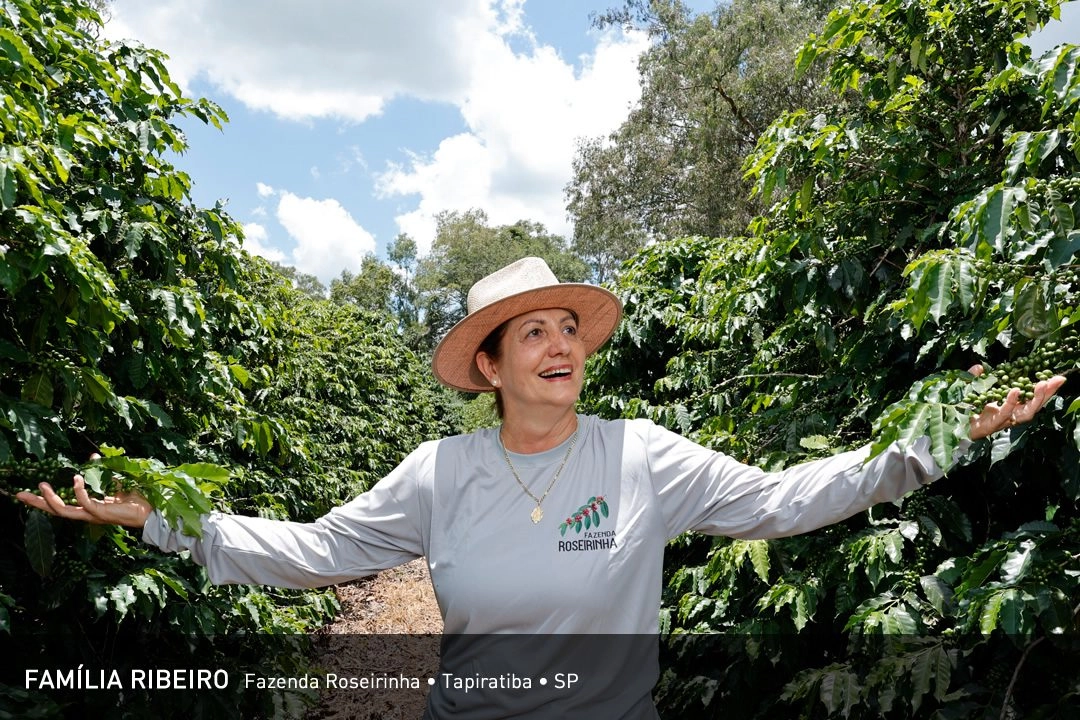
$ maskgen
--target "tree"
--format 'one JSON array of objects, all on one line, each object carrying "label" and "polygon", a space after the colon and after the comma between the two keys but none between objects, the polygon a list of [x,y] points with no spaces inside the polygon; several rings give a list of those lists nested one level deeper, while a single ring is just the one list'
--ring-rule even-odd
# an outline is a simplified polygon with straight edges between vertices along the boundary
[{"label": "tree", "polygon": [[641,99],[620,128],[605,139],[581,140],[574,161],[574,175],[566,190],[568,211],[575,224],[573,249],[591,261],[600,279],[609,279],[618,264],[648,240],[690,235],[716,236],[741,232],[763,206],[748,194],[742,175],[742,161],[772,120],[788,109],[815,106],[823,97],[817,73],[794,77],[794,56],[807,34],[821,22],[820,3],[736,1],[693,17],[681,3],[673,0],[631,0],[620,10],[600,16],[598,25],[619,24],[646,29],[654,42],[638,62],[642,88]]},{"label": "tree", "polygon": [[360,270],[356,275],[344,269],[339,279],[332,280],[330,288],[330,299],[337,304],[350,303],[369,310],[382,313],[390,313],[397,279],[392,270],[371,254],[363,258]]},{"label": "tree", "polygon": [[[637,255],[620,281],[628,317],[611,347],[594,359],[587,391],[594,406],[609,414],[653,417],[734,456],[774,468],[847,448],[873,435],[876,445],[927,436],[940,463],[950,461],[973,411],[1011,385],[1025,387],[1048,371],[1075,373],[1077,366],[1077,214],[1080,210],[1078,47],[1065,45],[1034,61],[1020,39],[1058,13],[1059,2],[884,0],[853,3],[835,12],[798,55],[801,69],[821,62],[836,98],[830,106],[785,114],[764,133],[745,168],[769,210],[749,225],[749,236],[660,242]],[[1034,425],[977,445],[947,479],[858,518],[805,537],[766,542],[680,542],[670,555],[665,618],[675,632],[721,630],[738,640],[738,652],[702,675],[702,655],[694,657],[695,682],[664,684],[660,695],[675,709],[705,700],[743,717],[985,717],[1067,716],[1078,711],[1073,678],[1080,624],[1080,581],[1068,568],[1080,550],[1080,492],[1075,391],[1067,391]],[[978,381],[963,370],[977,361],[988,369]],[[664,356],[646,364],[639,355],[654,345]]]},{"label": "tree", "polygon": [[420,320],[419,294],[416,283],[416,276],[418,265],[416,241],[406,234],[399,234],[388,247],[388,260],[395,270],[395,291],[392,300],[392,312],[397,319],[400,331],[408,346],[415,349],[421,348],[424,329]]},{"label": "tree", "polygon": [[[168,521],[198,535],[202,514],[216,508],[309,521],[387,472],[420,440],[449,432],[448,394],[435,389],[425,362],[399,343],[376,316],[316,299],[264,262],[242,252],[242,228],[220,208],[198,208],[190,200],[191,180],[167,160],[187,147],[176,119],[188,115],[220,127],[227,117],[212,101],[186,99],[170,78],[161,53],[144,47],[100,42],[85,28],[101,23],[94,11],[80,2],[12,0],[0,8],[0,253],[0,489],[8,497],[45,481],[69,487],[72,473],[81,469],[94,491],[111,491],[114,482],[136,487],[152,499]],[[6,552],[0,567],[0,624],[27,667],[83,670],[145,668],[149,656],[161,667],[234,669],[250,661],[286,673],[305,667],[300,638],[334,614],[333,593],[210,585],[204,570],[182,557],[148,551],[129,531],[61,522],[12,502],[4,505],[0,532]],[[115,714],[120,701],[131,715],[269,715],[296,712],[297,695],[255,696],[234,685],[223,693],[139,693],[131,688],[41,693],[0,684],[0,714],[12,717]],[[94,450],[106,457],[88,464]]]},{"label": "tree", "polygon": [[292,266],[286,265],[276,262],[272,262],[271,265],[277,272],[289,280],[295,288],[312,297],[322,298],[326,296],[327,290],[316,276],[300,272],[299,270]]},{"label": "tree", "polygon": [[485,212],[472,210],[464,213],[444,212],[437,217],[436,235],[431,252],[419,262],[416,279],[425,330],[426,346],[431,349],[450,327],[466,315],[468,290],[477,280],[522,257],[533,256],[544,258],[560,281],[582,281],[589,276],[588,266],[567,248],[563,238],[551,234],[538,222],[520,221],[512,225],[490,227]]}]

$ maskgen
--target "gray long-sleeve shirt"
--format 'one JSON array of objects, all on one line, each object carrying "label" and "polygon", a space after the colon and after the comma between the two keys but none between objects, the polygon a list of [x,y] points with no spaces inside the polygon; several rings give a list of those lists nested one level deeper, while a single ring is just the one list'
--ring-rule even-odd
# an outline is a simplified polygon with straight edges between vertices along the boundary
[{"label": "gray long-sleeve shirt", "polygon": [[[930,457],[925,437],[904,451],[895,446],[866,463],[867,448],[769,473],[707,449],[646,420],[610,421],[579,415],[579,438],[558,480],[543,502],[544,519],[535,525],[529,517],[536,504],[520,489],[507,464],[496,429],[424,443],[370,490],[311,524],[214,514],[205,519],[201,541],[171,530],[156,512],[144,527],[143,539],[167,551],[189,550],[215,583],[253,583],[292,587],[311,587],[343,582],[426,556],[447,634],[656,634],[658,627],[665,542],[687,530],[746,539],[782,537],[806,532],[841,520],[880,502],[894,500],[943,474]],[[534,455],[509,454],[522,481],[539,497],[547,487],[569,447],[565,444]]]}]

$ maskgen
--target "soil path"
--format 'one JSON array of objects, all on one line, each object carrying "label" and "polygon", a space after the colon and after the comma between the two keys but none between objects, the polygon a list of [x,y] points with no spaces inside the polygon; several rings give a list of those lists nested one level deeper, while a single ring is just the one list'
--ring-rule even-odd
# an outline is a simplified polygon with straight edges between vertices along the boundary
[{"label": "soil path", "polygon": [[422,716],[428,688],[424,679],[437,676],[439,637],[443,629],[441,617],[433,592],[425,560],[420,559],[368,578],[334,588],[342,609],[335,621],[321,630],[318,637],[319,662],[326,672],[347,678],[421,678],[421,689],[322,689],[320,705],[308,716],[309,720],[351,719],[370,720],[414,720]]}]

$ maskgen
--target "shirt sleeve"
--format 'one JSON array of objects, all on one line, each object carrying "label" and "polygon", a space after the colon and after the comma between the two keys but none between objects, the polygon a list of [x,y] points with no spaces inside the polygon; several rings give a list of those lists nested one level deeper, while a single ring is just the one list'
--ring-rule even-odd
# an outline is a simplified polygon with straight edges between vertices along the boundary
[{"label": "shirt sleeve", "polygon": [[422,446],[368,491],[312,523],[304,523],[213,513],[203,517],[201,540],[172,529],[157,510],[151,515],[143,529],[143,540],[167,552],[189,551],[193,560],[206,567],[210,580],[216,584],[235,583],[260,584],[291,588],[317,587],[345,582],[425,556],[429,537],[431,485],[421,481],[424,466]]},{"label": "shirt sleeve", "polygon": [[[843,520],[878,503],[896,500],[917,488],[944,475],[929,453],[929,438],[922,437],[903,450],[895,443],[867,463],[871,446],[800,464],[778,472],[767,472],[701,446],[650,422],[646,437],[648,469],[661,506],[669,539],[689,530],[744,539],[779,538],[808,532]],[[962,442],[960,452],[966,452],[970,442]]]}]

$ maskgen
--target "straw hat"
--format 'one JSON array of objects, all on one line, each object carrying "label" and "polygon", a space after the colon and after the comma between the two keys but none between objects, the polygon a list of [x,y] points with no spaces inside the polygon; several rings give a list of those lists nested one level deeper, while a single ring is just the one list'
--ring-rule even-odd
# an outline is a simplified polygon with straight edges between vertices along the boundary
[{"label": "straw hat", "polygon": [[578,335],[589,355],[609,339],[621,317],[622,309],[621,302],[614,294],[598,286],[579,283],[560,283],[543,259],[527,256],[477,281],[469,291],[467,302],[467,316],[450,330],[435,349],[432,361],[433,372],[440,382],[450,387],[470,392],[492,391],[492,387],[476,366],[475,356],[481,343],[495,329],[505,321],[531,311],[552,308],[565,308],[578,315]]}]

